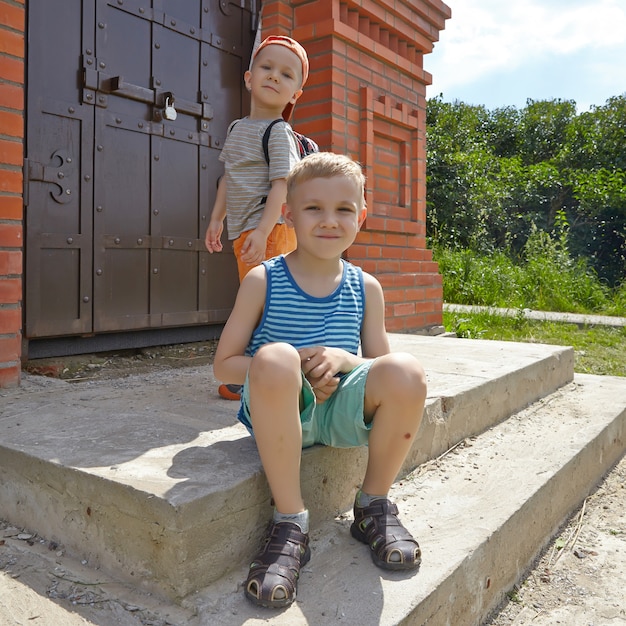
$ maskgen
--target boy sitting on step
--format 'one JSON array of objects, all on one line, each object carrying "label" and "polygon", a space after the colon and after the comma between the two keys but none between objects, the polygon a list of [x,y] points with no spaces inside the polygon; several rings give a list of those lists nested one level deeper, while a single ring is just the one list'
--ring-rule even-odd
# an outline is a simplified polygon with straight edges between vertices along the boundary
[{"label": "boy sitting on step", "polygon": [[286,224],[295,230],[297,243],[295,251],[271,259],[250,270],[242,282],[231,314],[220,338],[213,366],[216,377],[226,383],[243,384],[239,418],[255,439],[275,505],[274,515],[261,549],[252,562],[245,586],[246,597],[258,606],[285,607],[295,600],[300,569],[309,559],[309,515],[302,498],[300,480],[301,448],[318,444],[339,447],[368,446],[368,463],[361,490],[356,495],[351,535],[369,546],[374,564],[386,569],[409,570],[418,568],[421,558],[420,546],[399,521],[397,507],[386,498],[414,441],[422,416],[426,395],[426,378],[420,363],[409,353],[391,353],[385,328],[383,291],[377,279],[341,258],[355,239],[366,214],[362,167],[346,156],[319,152],[298,162],[287,177],[287,199],[282,211]]}]

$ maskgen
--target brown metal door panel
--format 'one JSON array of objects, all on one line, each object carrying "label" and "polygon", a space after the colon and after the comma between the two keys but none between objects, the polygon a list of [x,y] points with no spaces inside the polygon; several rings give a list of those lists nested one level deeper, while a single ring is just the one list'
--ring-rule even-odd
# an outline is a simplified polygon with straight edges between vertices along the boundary
[{"label": "brown metal door panel", "polygon": [[254,38],[254,32],[257,26],[261,1],[257,0],[203,0],[203,18],[211,25],[210,30],[213,36],[220,39],[219,43],[215,41],[213,43],[240,56],[245,56],[245,49],[252,46]]},{"label": "brown metal door panel", "polygon": [[203,93],[207,93],[209,102],[212,108],[212,118],[210,122],[211,146],[221,150],[228,127],[233,120],[242,117],[249,109],[249,96],[247,91],[243,86],[243,75],[249,63],[249,57],[244,58],[234,55],[230,55],[216,48],[206,45],[203,49],[203,59],[207,60],[207,65],[203,69],[201,79]]},{"label": "brown metal door panel", "polygon": [[83,3],[79,0],[28,0],[26,4],[28,15],[28,53],[27,80],[30,105],[38,99],[70,101],[77,104],[80,100],[79,60],[85,48],[94,47],[88,33],[84,33],[84,25],[83,18],[92,15],[88,2]]},{"label": "brown metal door panel", "polygon": [[[154,25],[153,32],[154,41],[153,50],[153,71],[155,85],[165,91],[172,92],[176,99],[195,103],[199,103],[199,77],[201,40],[197,37],[187,36],[170,28]],[[171,20],[178,24],[177,20]]]},{"label": "brown metal door panel", "polygon": [[150,327],[150,278],[151,274],[150,199],[150,165],[151,143],[150,125],[137,118],[96,108],[96,145],[94,161],[96,176],[94,196],[94,331],[99,332]]},{"label": "brown metal door panel", "polygon": [[[59,334],[68,326],[68,320],[75,320],[74,326],[76,331],[82,330],[78,323],[80,316],[80,299],[81,295],[80,282],[80,258],[81,252],[79,248],[60,249],[51,247],[46,249],[45,242],[39,258],[39,283],[44,293],[48,333]],[[60,275],[64,282],[63,288],[55,290],[47,288],[48,285],[58,285]],[[53,333],[56,327],[57,333]]]},{"label": "brown metal door panel", "polygon": [[103,310],[95,309],[96,332],[102,328],[109,330],[126,330],[139,327],[150,327],[149,304],[149,289],[150,253],[149,249],[131,248],[132,241],[121,240],[120,245],[129,244],[128,248],[109,250],[105,256],[106,264],[106,269],[96,282],[96,297],[98,303],[103,302]]},{"label": "brown metal door panel", "polygon": [[[159,4],[164,13],[164,19],[163,23],[172,28],[177,29],[184,33],[196,34],[200,32],[203,9],[202,4],[208,4],[204,2],[192,1],[182,2],[179,0],[160,0]],[[193,32],[189,31],[193,28]]]},{"label": "brown metal door panel", "polygon": [[80,146],[85,124],[79,119],[70,119],[44,111],[40,118],[42,131],[36,141],[41,155],[50,154],[48,162],[37,161],[29,157],[25,162],[25,173],[28,178],[26,199],[27,249],[26,259],[25,336],[32,337],[88,332],[91,328],[91,253],[92,245],[90,216],[81,213],[81,206],[90,207],[92,181],[86,172],[81,179],[79,171],[91,172],[91,160],[85,157],[83,148],[89,148],[91,137],[85,137],[85,146]]},{"label": "brown metal door panel", "polygon": [[151,153],[152,136],[150,132],[150,125],[130,116],[123,116],[104,110],[97,109],[94,166],[97,176],[95,184],[95,200],[94,231],[96,239],[107,234],[141,233],[146,235],[150,234],[150,193]]},{"label": "brown metal door panel", "polygon": [[87,16],[92,22],[94,14],[78,0],[50,3],[43,0],[33,0],[27,4],[28,14],[27,114],[26,157],[24,166],[26,243],[25,268],[24,337],[31,338],[90,332],[92,323],[91,262],[92,256],[91,217],[93,174],[92,162],[93,138],[93,108],[81,105],[80,61],[85,49],[93,49],[93,43],[86,34],[83,18]]},{"label": "brown metal door panel", "polygon": [[96,48],[98,61],[97,70],[112,76],[121,74],[125,81],[134,84],[141,84],[145,87],[150,87],[152,23],[153,11],[145,1],[129,0],[119,3],[115,1],[96,0]]},{"label": "brown metal door panel", "polygon": [[[201,260],[201,273],[204,279],[203,287],[210,296],[210,307],[202,306],[203,300],[201,297],[201,308],[206,309],[207,321],[211,323],[224,322],[228,317],[232,308],[239,284],[238,273],[232,250],[232,244],[224,241],[224,251],[216,254],[203,253]],[[207,267],[206,276],[202,272],[206,261]]]},{"label": "brown metal door panel", "polygon": [[[81,144],[85,121],[75,116],[73,120],[67,110],[75,109],[75,106],[49,102],[43,105],[40,115],[41,124],[36,128],[31,127],[29,138],[32,144],[37,144],[39,156],[35,151],[30,151],[25,166],[29,185],[27,201],[28,214],[32,218],[29,224],[30,234],[56,233],[74,235],[81,232],[80,196],[81,182],[90,182],[81,179],[81,165],[87,167],[91,170],[90,163],[81,163],[81,157],[92,141],[85,138],[87,146]],[[87,119],[87,127],[92,126]]]},{"label": "brown metal door panel", "polygon": [[[175,140],[173,135],[166,133],[169,139],[153,137],[154,153],[161,157],[153,163],[152,186],[152,204],[153,210],[152,223],[153,247],[156,247],[158,234],[162,243],[162,252],[159,258],[159,265],[153,264],[153,282],[158,275],[160,305],[158,310],[164,314],[178,312],[177,323],[198,323],[198,260],[201,243],[198,228],[198,144]],[[172,324],[164,319],[164,325]]]},{"label": "brown metal door panel", "polygon": [[160,272],[161,286],[161,296],[160,309],[163,314],[163,325],[172,326],[172,313],[176,313],[177,324],[197,323],[201,320],[198,311],[198,287],[197,283],[198,267],[198,253],[191,254],[183,250],[164,250],[161,255],[161,268]]},{"label": "brown metal door panel", "polygon": [[[117,233],[119,242],[107,250],[103,271],[107,299],[103,302],[97,297],[95,330],[129,329],[138,324],[137,328],[207,323],[214,294],[210,294],[208,308],[200,305],[200,292],[207,280],[199,268],[207,220],[198,215],[207,210],[200,205],[199,149],[209,144],[208,121],[213,116],[199,87],[201,38],[201,6],[199,2],[173,3],[155,3],[151,15],[139,13],[134,3],[124,3],[123,8],[112,2],[100,2],[98,14],[103,26],[98,34],[99,90],[105,94],[109,123],[125,134],[136,130],[143,120],[141,132],[151,136],[149,170],[144,176],[133,171],[132,164],[112,171],[110,165],[101,172],[107,181],[107,188],[124,189],[128,183],[124,176],[144,181],[150,190],[149,201],[138,197],[115,216],[131,216],[133,225],[108,222],[103,234],[109,237]],[[129,231],[143,241],[141,250],[148,255],[135,262],[135,270],[116,263],[119,251],[132,244],[134,237],[125,243],[119,234]],[[134,28],[127,25],[142,21],[132,47],[139,46],[143,51],[129,72],[124,67],[128,45],[122,45]],[[124,144],[128,139],[112,141],[116,152],[127,152],[131,161],[142,158]],[[175,107],[175,119],[167,119],[165,104]],[[117,302],[126,300],[128,309],[122,317]],[[139,40],[148,37],[145,23],[150,23],[150,39],[147,46]],[[220,311],[219,322],[226,319],[229,311]],[[145,273],[145,285],[141,287],[141,278],[134,273]],[[115,280],[118,272],[125,273],[124,280]],[[124,207],[124,199],[116,199],[116,206]],[[228,310],[235,299],[232,291]],[[150,64],[144,51],[150,51]],[[96,288],[100,282],[96,272]]]},{"label": "brown metal door panel", "polygon": [[154,99],[153,85],[151,84],[152,66],[152,9],[146,8],[140,14],[140,3],[133,0],[126,0],[121,4],[97,0],[96,52],[97,56],[96,63],[97,76],[89,76],[90,83],[97,92],[97,106],[106,108],[122,115],[129,114],[150,121],[152,117],[152,106]]},{"label": "brown metal door panel", "polygon": [[191,143],[153,137],[153,155],[160,157],[153,161],[152,175],[153,199],[152,233],[165,236],[186,237],[193,239],[194,247],[189,249],[196,252],[195,244],[198,237],[198,186],[199,173],[197,165],[198,157],[198,146]]}]

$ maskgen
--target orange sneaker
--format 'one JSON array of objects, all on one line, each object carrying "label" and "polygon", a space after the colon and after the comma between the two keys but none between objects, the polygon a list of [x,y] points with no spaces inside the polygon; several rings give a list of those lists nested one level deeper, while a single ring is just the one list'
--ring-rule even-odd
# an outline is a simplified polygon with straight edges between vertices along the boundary
[{"label": "orange sneaker", "polygon": [[223,398],[228,400],[237,401],[241,400],[241,390],[242,386],[233,384],[221,384],[218,388],[218,394]]}]

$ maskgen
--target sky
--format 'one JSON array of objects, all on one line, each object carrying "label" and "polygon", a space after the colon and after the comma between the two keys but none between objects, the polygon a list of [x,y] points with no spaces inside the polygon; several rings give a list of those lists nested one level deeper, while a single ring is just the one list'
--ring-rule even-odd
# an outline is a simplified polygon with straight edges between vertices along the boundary
[{"label": "sky", "polygon": [[432,52],[424,57],[424,69],[433,75],[433,84],[427,88],[427,98],[442,94],[445,102],[460,100],[468,104],[486,106],[488,110],[512,105],[522,110],[529,98],[533,100],[575,100],[578,113],[589,110],[592,105],[603,106],[610,97],[626,94],[626,0],[443,0],[453,12]]}]

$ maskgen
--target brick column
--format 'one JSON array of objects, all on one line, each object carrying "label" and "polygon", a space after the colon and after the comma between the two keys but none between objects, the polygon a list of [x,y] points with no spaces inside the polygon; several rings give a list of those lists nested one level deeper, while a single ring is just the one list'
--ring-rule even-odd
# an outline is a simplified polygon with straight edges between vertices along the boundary
[{"label": "brick column", "polygon": [[354,245],[348,252],[349,259],[377,277],[385,289],[387,329],[391,331],[422,330],[442,324],[442,280],[431,252],[426,247],[426,169],[425,146],[426,87],[431,81],[431,75],[423,70],[423,56],[430,52],[451,13],[449,8],[439,0],[270,0],[263,3],[263,34],[287,34],[302,42],[309,55],[312,72],[294,112],[293,126],[299,131],[316,139],[322,149],[349,154],[363,164],[368,181],[368,218]]},{"label": "brick column", "polygon": [[23,239],[22,221],[23,217],[22,180],[24,126],[24,49],[25,13],[24,0],[0,0],[0,388],[19,385],[20,371],[22,312]]}]

